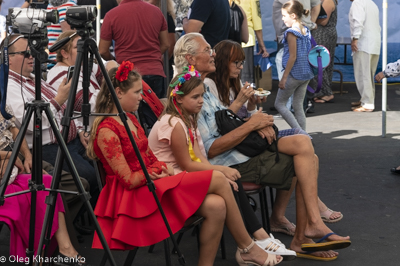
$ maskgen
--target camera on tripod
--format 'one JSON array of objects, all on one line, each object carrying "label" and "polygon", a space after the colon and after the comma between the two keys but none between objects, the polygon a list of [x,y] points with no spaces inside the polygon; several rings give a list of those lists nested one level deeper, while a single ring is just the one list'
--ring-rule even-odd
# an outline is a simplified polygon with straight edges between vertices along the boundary
[{"label": "camera on tripod", "polygon": [[42,9],[20,8],[10,8],[7,18],[7,25],[12,27],[13,29],[17,29],[22,34],[31,34],[40,31],[41,29],[45,29],[47,25],[50,25],[50,23],[58,23],[59,19],[58,10],[46,11]]},{"label": "camera on tripod", "polygon": [[79,6],[75,7],[68,7],[66,13],[66,20],[69,25],[73,28],[79,29],[86,28],[92,28],[92,22],[96,19],[97,15],[97,8],[94,6]]}]

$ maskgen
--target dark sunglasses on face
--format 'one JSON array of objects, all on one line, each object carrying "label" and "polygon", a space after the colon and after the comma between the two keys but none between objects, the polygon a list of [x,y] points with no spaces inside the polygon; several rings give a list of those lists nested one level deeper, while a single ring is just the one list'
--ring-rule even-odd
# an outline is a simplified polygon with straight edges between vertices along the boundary
[{"label": "dark sunglasses on face", "polygon": [[18,54],[22,55],[26,58],[32,57],[30,56],[32,55],[30,50],[25,50],[27,51],[13,52],[9,53],[9,55]]}]

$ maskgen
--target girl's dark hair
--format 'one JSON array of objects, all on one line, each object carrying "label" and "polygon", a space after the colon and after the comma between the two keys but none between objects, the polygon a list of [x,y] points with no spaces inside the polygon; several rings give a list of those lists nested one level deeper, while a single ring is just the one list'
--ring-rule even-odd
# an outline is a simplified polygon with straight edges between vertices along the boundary
[{"label": "girl's dark hair", "polygon": [[231,87],[233,90],[236,98],[239,93],[241,88],[240,77],[234,78],[230,78],[230,63],[237,61],[243,61],[245,58],[245,54],[243,49],[240,44],[231,40],[223,40],[214,47],[216,55],[215,58],[215,63],[216,71],[212,73],[207,76],[214,81],[218,90],[219,94],[219,98],[222,103],[226,106],[230,106],[230,101],[229,97]]},{"label": "girl's dark hair", "polygon": [[294,14],[296,15],[298,21],[301,21],[301,19],[303,15],[308,16],[310,12],[309,10],[305,10],[303,6],[299,1],[295,0],[291,0],[291,1],[285,3],[282,7],[282,9],[286,10],[289,15]]},{"label": "girl's dark hair", "polygon": [[[203,84],[202,78],[193,76],[191,78],[183,83],[179,90],[184,93],[181,95],[177,94],[175,97],[183,97],[191,93],[194,89]],[[174,97],[175,96],[171,96],[171,91],[175,88],[170,86],[169,85],[167,94],[168,98],[167,105],[165,109],[165,113],[171,115],[169,122],[170,126],[172,126],[171,121],[172,117],[182,118],[176,108],[173,101]],[[193,127],[196,131],[197,127],[197,120],[198,114],[190,114],[183,109],[179,103],[175,101],[178,107],[182,113],[184,124],[189,128]],[[178,80],[181,75],[178,75],[172,80],[170,84],[174,83]]]},{"label": "girl's dark hair", "polygon": [[[96,100],[96,104],[95,109],[96,113],[110,113],[113,109],[115,104],[112,99],[111,94],[104,79],[101,88]],[[141,80],[141,75],[137,72],[133,70],[129,72],[127,80],[121,82],[116,79],[116,73],[118,69],[117,67],[109,70],[108,74],[111,80],[114,89],[118,87],[124,92],[126,92],[133,87],[134,82]],[[94,151],[94,147],[93,143],[96,136],[97,130],[99,125],[105,118],[105,116],[98,116],[94,121],[91,129],[89,141],[87,149],[87,154],[89,158],[93,159],[97,159],[97,156]]]}]

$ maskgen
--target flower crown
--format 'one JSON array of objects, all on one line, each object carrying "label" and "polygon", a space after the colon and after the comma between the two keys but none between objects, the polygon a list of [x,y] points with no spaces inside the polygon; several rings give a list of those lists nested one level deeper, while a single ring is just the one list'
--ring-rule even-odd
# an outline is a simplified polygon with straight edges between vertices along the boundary
[{"label": "flower crown", "polygon": [[116,76],[115,76],[118,81],[122,82],[128,79],[129,72],[133,70],[134,66],[134,64],[128,61],[123,61],[121,65],[119,66],[117,71],[116,72]]},{"label": "flower crown", "polygon": [[194,69],[194,66],[190,65],[188,67],[184,67],[183,70],[182,74],[181,74],[177,77],[180,77],[173,83],[168,86],[173,87],[175,88],[171,91],[170,97],[171,96],[175,97],[177,94],[182,95],[184,94],[180,89],[185,82],[189,80],[193,77],[198,77],[198,79],[201,75],[198,71]]}]

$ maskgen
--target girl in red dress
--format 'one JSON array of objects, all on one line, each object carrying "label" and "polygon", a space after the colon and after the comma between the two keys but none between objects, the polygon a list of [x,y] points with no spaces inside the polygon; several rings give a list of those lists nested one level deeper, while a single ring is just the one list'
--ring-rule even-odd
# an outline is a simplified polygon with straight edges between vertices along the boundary
[{"label": "girl in red dress", "polygon": [[[186,219],[195,214],[205,218],[201,228],[200,237],[200,249],[198,265],[213,265],[224,225],[229,229],[238,246],[236,258],[239,265],[276,265],[282,259],[267,253],[257,246],[247,233],[238,208],[228,182],[223,174],[217,171],[183,172],[177,175],[173,175],[173,169],[162,162],[158,161],[148,146],[148,141],[143,130],[134,115],[127,113],[128,119],[128,124],[142,156],[148,172],[156,187],[156,191],[171,228],[174,233],[182,228]],[[107,174],[106,183],[100,194],[95,211],[98,220],[104,235],[111,249],[125,250],[140,246],[148,246],[161,241],[169,236],[152,194],[146,186],[146,180],[134,150],[119,116],[98,117],[93,124],[88,151],[89,156],[100,160]],[[141,99],[142,83],[141,76],[133,70],[133,64],[124,61],[119,68],[110,69],[109,75],[122,108],[125,112],[133,112],[137,110]],[[96,111],[100,113],[113,113],[117,115],[118,111],[112,100],[107,86],[103,84],[96,103]],[[93,249],[102,247],[96,234],[93,243]]]}]

